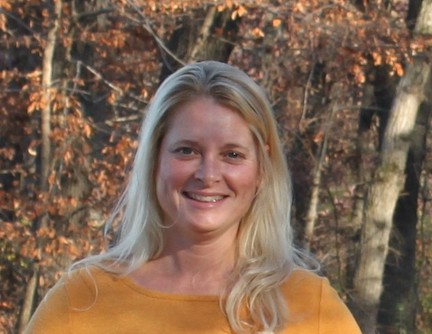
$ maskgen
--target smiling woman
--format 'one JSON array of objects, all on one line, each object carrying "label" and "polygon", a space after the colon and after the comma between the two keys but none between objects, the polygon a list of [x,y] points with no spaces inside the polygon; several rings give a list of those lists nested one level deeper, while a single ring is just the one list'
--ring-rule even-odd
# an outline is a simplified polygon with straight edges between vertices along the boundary
[{"label": "smiling woman", "polygon": [[101,255],[90,257],[76,264],[49,293],[39,307],[26,331],[30,333],[201,333],[207,334],[275,332],[287,334],[300,333],[361,333],[349,311],[325,279],[310,271],[302,261],[302,253],[294,247],[290,222],[291,188],[289,175],[270,105],[261,89],[243,72],[226,64],[211,61],[189,65],[170,76],[160,87],[148,109],[141,131],[140,141],[128,186],[113,214],[113,219],[121,214],[122,223],[116,244]]}]

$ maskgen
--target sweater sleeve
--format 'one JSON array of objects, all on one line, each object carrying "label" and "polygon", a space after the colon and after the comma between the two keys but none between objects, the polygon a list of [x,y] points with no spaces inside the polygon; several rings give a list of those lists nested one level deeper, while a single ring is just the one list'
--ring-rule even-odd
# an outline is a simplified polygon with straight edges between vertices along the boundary
[{"label": "sweater sleeve", "polygon": [[57,283],[46,295],[36,310],[25,330],[24,334],[37,334],[41,333],[46,334],[65,334],[69,333],[69,306],[67,293],[64,279],[60,279]]},{"label": "sweater sleeve", "polygon": [[347,307],[339,297],[336,291],[330,285],[328,280],[324,278],[321,284],[321,294],[319,316],[319,334],[362,334],[354,318]]}]

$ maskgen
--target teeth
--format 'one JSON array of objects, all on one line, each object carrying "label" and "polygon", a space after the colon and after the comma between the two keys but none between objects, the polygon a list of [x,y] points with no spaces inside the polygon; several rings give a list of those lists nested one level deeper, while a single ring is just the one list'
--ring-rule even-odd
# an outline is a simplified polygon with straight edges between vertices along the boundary
[{"label": "teeth", "polygon": [[206,202],[215,202],[224,198],[225,197],[218,195],[220,196],[205,196],[197,194],[191,193],[187,193],[187,195],[191,198],[195,200]]}]

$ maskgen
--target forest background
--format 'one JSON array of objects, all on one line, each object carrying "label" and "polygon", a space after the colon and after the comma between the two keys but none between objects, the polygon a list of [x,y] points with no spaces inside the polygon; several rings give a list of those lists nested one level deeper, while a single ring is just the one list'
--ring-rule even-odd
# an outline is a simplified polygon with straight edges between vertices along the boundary
[{"label": "forest background", "polygon": [[314,252],[323,265],[323,270],[351,308],[365,333],[432,333],[432,212],[431,197],[432,140],[430,128],[432,105],[431,57],[432,37],[432,0],[365,0],[229,1],[59,0],[0,0],[0,333],[21,333],[36,305],[69,265],[88,254],[100,252],[106,245],[103,236],[104,224],[125,184],[137,142],[137,133],[145,108],[161,81],[170,73],[184,64],[205,59],[212,59],[228,62],[244,70],[264,88],[272,102],[294,182],[295,212],[293,219],[298,244]]}]

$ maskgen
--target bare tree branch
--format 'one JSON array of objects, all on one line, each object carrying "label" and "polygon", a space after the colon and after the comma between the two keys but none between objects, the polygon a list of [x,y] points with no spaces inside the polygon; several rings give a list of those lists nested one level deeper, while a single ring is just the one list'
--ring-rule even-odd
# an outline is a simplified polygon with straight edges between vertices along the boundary
[{"label": "bare tree branch", "polygon": [[104,78],[102,74],[100,74],[97,70],[90,66],[79,60],[75,60],[77,61],[71,61],[76,64],[78,65],[76,66],[82,66],[88,70],[90,72],[98,79],[104,82],[108,87],[122,95],[130,97],[142,103],[148,104],[150,102],[147,100],[143,99],[140,97],[134,94],[125,91],[121,88]]},{"label": "bare tree branch", "polygon": [[30,36],[37,40],[40,44],[41,40],[46,40],[46,38],[42,37],[40,33],[38,33],[30,27],[24,22],[19,18],[5,10],[1,8],[0,9],[0,13],[2,13],[13,20],[26,30],[32,34]]},{"label": "bare tree branch", "polygon": [[176,61],[183,66],[186,65],[186,62],[178,58],[165,44],[154,31],[145,15],[140,11],[138,7],[133,1],[129,0],[127,2],[132,8],[139,16],[142,20],[143,21],[139,21],[142,25],[145,30],[150,33],[155,40],[159,48],[174,59]]}]

